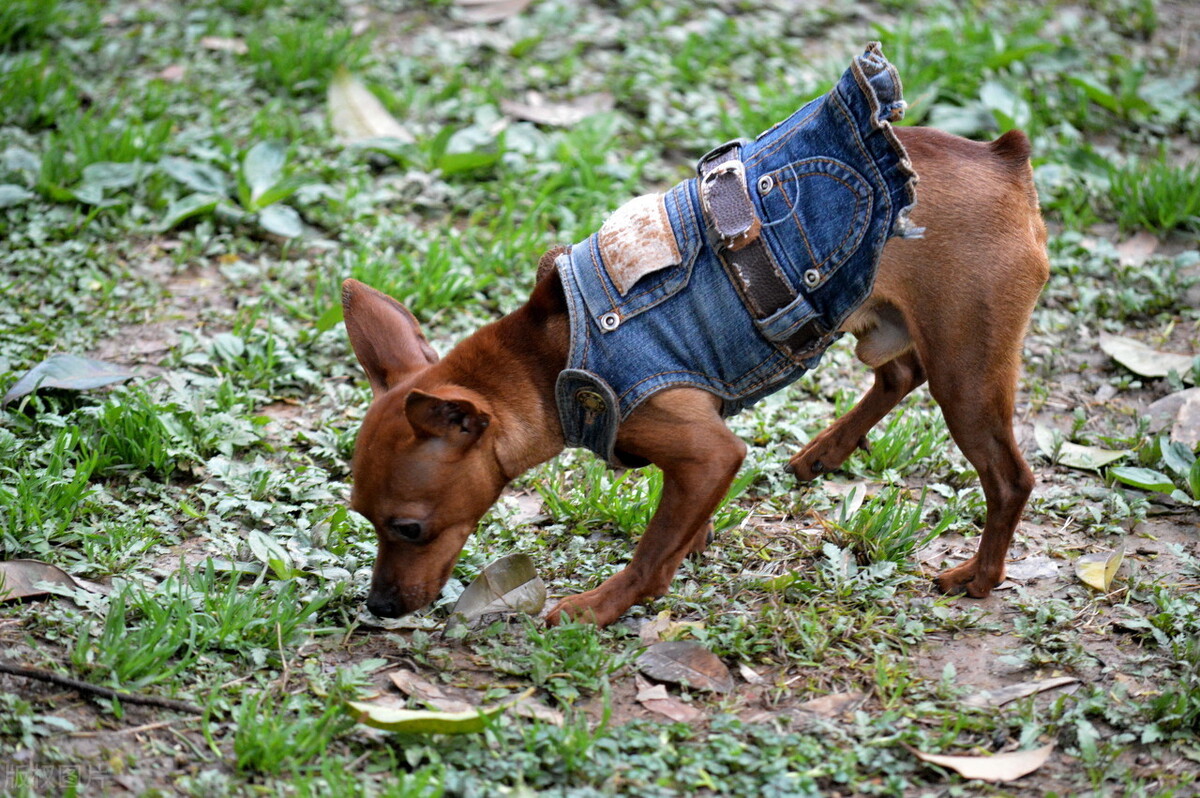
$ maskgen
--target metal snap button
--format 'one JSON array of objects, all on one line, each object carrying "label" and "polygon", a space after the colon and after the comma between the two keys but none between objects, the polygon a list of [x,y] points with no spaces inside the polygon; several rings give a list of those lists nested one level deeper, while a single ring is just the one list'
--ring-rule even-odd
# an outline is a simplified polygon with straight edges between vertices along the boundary
[{"label": "metal snap button", "polygon": [[757,182],[757,186],[759,193],[764,195],[770,192],[774,185],[774,179],[769,175],[762,175]]},{"label": "metal snap button", "polygon": [[619,327],[621,320],[619,315],[614,312],[610,312],[601,316],[599,320],[600,327],[605,331],[611,331],[615,330]]},{"label": "metal snap button", "polygon": [[603,412],[606,408],[606,404],[604,398],[598,393],[589,389],[581,389],[575,394],[576,401],[587,410],[593,413]]},{"label": "metal snap button", "polygon": [[805,283],[808,287],[813,287],[817,285],[821,282],[821,274],[815,269],[810,269],[804,272],[803,278]]}]

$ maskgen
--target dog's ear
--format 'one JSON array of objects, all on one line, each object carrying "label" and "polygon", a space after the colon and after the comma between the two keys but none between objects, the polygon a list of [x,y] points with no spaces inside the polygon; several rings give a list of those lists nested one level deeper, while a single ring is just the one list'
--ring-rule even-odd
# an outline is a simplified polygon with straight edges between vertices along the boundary
[{"label": "dog's ear", "polygon": [[353,279],[346,279],[343,284],[342,296],[345,324],[354,351],[366,374],[375,395],[380,396],[411,372],[437,362],[438,356],[426,340],[414,316],[402,305],[392,298]]},{"label": "dog's ear", "polygon": [[489,425],[490,419],[488,414],[479,410],[474,403],[465,399],[444,398],[413,389],[406,401],[405,412],[417,438],[439,437],[456,446],[467,447],[475,442]]},{"label": "dog's ear", "polygon": [[568,251],[569,247],[562,245],[555,245],[541,256],[539,260],[536,275],[535,282],[540,282],[548,275],[553,272],[555,266],[555,262],[558,256]]}]

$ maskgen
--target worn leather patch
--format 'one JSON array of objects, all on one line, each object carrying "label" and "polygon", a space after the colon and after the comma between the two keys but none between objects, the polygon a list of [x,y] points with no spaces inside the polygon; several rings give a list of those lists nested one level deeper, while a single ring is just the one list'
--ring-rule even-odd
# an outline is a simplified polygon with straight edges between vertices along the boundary
[{"label": "worn leather patch", "polygon": [[612,282],[624,296],[642,276],[658,270],[680,264],[682,260],[668,217],[663,194],[651,194],[641,196],[623,205],[610,216],[598,233],[598,244],[605,267]]}]

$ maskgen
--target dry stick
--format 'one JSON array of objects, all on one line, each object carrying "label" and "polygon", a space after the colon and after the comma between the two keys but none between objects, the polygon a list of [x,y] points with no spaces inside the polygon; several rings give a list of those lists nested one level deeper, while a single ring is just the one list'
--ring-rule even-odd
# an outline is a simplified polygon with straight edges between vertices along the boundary
[{"label": "dry stick", "polygon": [[55,684],[87,694],[118,700],[133,704],[149,705],[191,714],[204,714],[204,709],[186,702],[152,696],[125,693],[61,675],[47,670],[25,667],[0,661],[0,672]]}]

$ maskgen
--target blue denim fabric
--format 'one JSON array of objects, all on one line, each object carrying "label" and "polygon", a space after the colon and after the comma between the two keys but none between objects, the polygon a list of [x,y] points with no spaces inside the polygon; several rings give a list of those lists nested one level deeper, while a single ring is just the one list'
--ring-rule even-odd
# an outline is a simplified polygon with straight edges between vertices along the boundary
[{"label": "blue denim fabric", "polygon": [[[571,322],[571,345],[567,366],[558,380],[557,399],[567,445],[587,447],[613,465],[620,465],[614,447],[617,426],[646,398],[665,388],[684,386],[704,389],[723,399],[722,414],[730,416],[793,381],[816,365],[844,319],[870,295],[882,247],[889,235],[920,235],[907,227],[907,215],[915,201],[915,174],[889,123],[900,118],[904,105],[896,72],[873,42],[851,65],[834,89],[740,148],[748,189],[762,224],[761,235],[796,299],[765,319],[754,318],[717,253],[717,239],[704,220],[695,178],[678,184],[662,197],[679,261],[642,275],[622,293],[610,272],[601,235],[593,235],[558,258],[557,264],[567,297]],[[815,318],[827,333],[815,348],[796,357],[781,345],[798,329]]]}]

